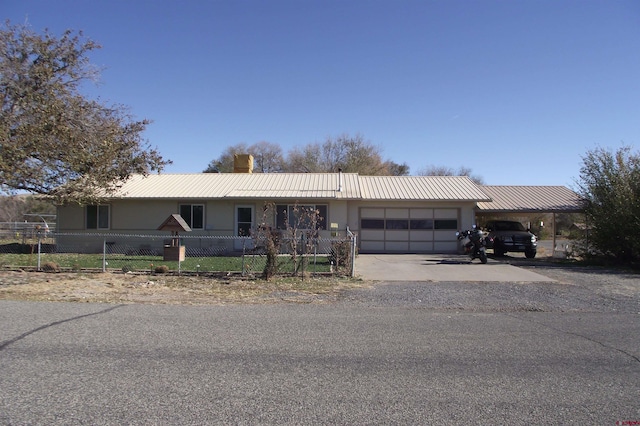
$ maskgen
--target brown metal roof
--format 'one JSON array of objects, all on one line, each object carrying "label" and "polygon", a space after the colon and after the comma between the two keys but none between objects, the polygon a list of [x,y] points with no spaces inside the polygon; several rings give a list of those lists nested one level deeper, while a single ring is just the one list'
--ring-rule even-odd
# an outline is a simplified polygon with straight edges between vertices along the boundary
[{"label": "brown metal roof", "polygon": [[495,213],[518,212],[525,213],[548,212],[577,212],[582,210],[580,197],[574,192],[563,186],[489,186],[485,185],[480,188],[494,201],[488,202],[478,202],[478,213]]}]

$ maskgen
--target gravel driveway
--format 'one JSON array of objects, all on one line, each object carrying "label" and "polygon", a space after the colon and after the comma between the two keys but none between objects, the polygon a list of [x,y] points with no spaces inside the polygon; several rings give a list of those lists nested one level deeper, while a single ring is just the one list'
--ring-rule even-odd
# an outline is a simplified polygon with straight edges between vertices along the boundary
[{"label": "gravel driveway", "polygon": [[397,306],[401,305],[426,309],[438,309],[454,311],[503,312],[529,311],[534,312],[591,312],[640,314],[640,274],[612,269],[606,269],[593,267],[557,266],[532,262],[521,262],[517,266],[555,280],[551,282],[424,282],[409,281],[381,282],[374,284],[372,288],[352,290],[345,294],[344,303],[359,303],[374,306]]}]

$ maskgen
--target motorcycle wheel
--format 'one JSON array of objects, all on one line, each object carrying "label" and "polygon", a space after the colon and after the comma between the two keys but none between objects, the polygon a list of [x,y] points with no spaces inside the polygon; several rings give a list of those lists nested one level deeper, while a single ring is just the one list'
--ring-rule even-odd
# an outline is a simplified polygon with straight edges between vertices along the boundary
[{"label": "motorcycle wheel", "polygon": [[480,253],[479,257],[482,264],[486,264],[488,260],[486,252],[485,253],[484,251]]}]

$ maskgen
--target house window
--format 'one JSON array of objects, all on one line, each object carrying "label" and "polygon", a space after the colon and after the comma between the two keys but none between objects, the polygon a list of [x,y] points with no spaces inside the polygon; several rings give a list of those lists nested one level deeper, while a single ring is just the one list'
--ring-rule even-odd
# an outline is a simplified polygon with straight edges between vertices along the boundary
[{"label": "house window", "polygon": [[86,229],[109,229],[110,225],[110,205],[87,205],[86,208]]},{"label": "house window", "polygon": [[204,204],[181,204],[179,207],[179,211],[180,215],[185,221],[191,229],[204,229]]},{"label": "house window", "polygon": [[313,212],[317,211],[317,218],[316,229],[323,230],[327,230],[327,205],[276,205],[276,225],[277,229],[286,229],[287,225],[300,229],[312,229]]}]

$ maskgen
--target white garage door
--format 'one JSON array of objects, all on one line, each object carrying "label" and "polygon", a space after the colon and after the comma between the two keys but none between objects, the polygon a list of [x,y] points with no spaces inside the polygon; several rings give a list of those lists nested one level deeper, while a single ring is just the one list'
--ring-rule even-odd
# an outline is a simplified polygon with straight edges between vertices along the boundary
[{"label": "white garage door", "polygon": [[432,209],[428,208],[360,208],[360,251],[365,252],[403,252],[407,253],[446,252],[454,252],[457,248],[456,232],[458,228],[459,209],[453,208]]}]

